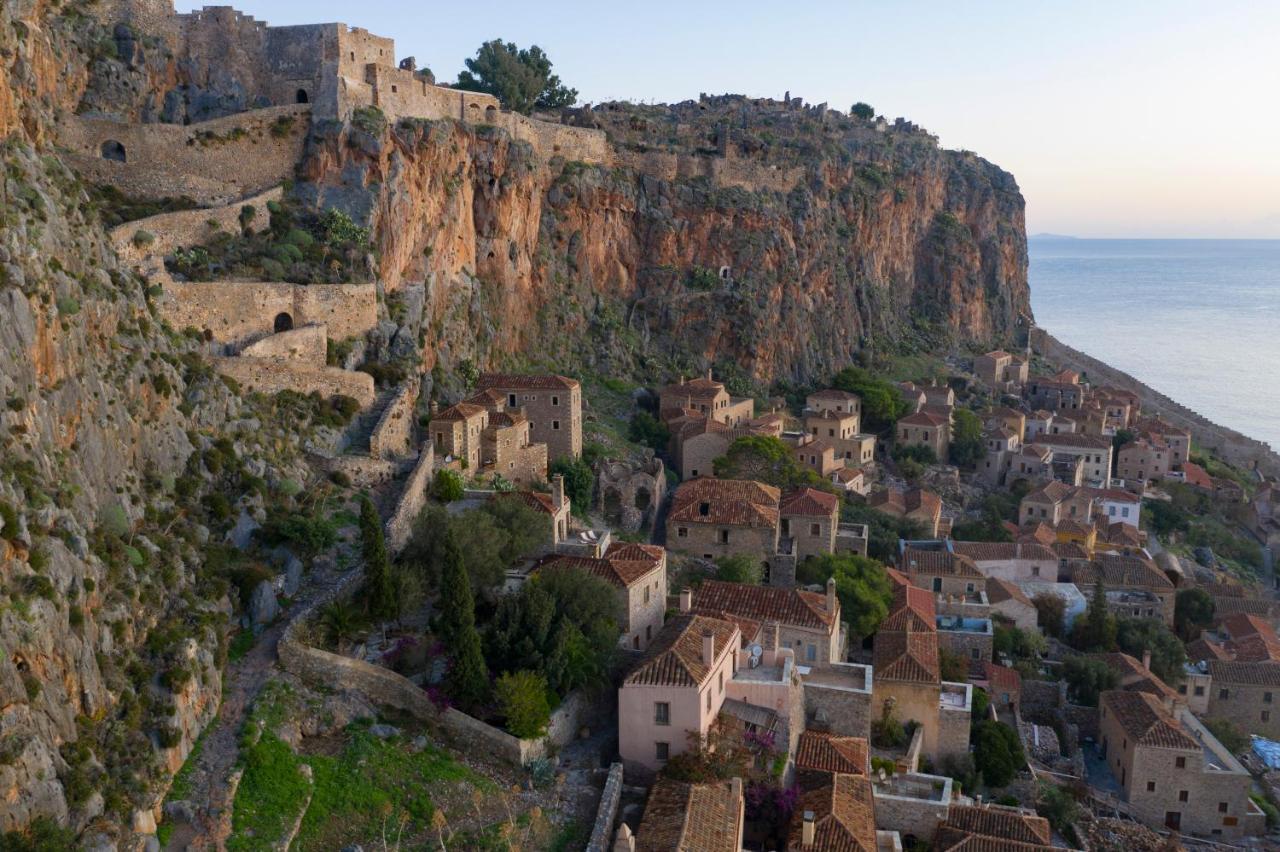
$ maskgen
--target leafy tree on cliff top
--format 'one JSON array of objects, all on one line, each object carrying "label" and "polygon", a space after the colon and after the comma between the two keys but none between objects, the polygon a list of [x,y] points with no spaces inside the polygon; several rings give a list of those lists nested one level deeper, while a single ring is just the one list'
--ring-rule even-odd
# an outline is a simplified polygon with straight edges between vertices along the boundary
[{"label": "leafy tree on cliff top", "polygon": [[456,88],[492,94],[510,109],[527,115],[535,109],[556,109],[572,105],[577,99],[577,90],[564,86],[557,75],[551,72],[552,64],[548,56],[536,45],[521,50],[516,44],[498,39],[482,43],[474,59],[465,60],[466,70],[459,73]]},{"label": "leafy tree on cliff top", "polygon": [[886,615],[893,596],[892,584],[883,565],[875,559],[844,553],[811,556],[797,567],[797,579],[803,584],[824,584],[828,578],[835,578],[837,596],[840,602],[842,620],[848,624],[850,636],[860,639],[872,634]]},{"label": "leafy tree on cliff top", "polygon": [[834,376],[831,383],[832,387],[859,395],[862,401],[862,414],[865,428],[870,432],[882,433],[892,428],[898,419],[907,413],[909,406],[897,388],[890,382],[873,377],[867,370],[857,367],[847,367]]},{"label": "leafy tree on cliff top", "polygon": [[864,102],[858,102],[852,105],[850,112],[853,116],[864,119],[870,119],[874,117],[874,108],[870,105]]},{"label": "leafy tree on cliff top", "polygon": [[725,479],[753,480],[785,489],[806,486],[827,490],[831,489],[830,484],[815,472],[801,465],[790,446],[778,438],[770,436],[745,436],[735,440],[729,447],[725,455],[715,459],[713,463],[715,476]]}]

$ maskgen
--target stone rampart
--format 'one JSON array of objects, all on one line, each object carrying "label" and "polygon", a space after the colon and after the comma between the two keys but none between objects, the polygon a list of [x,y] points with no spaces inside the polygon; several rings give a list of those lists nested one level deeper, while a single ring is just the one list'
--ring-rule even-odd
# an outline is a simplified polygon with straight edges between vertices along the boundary
[{"label": "stone rampart", "polygon": [[610,162],[614,165],[670,181],[706,178],[718,186],[737,187],[751,191],[766,190],[788,192],[804,177],[803,167],[782,168],[767,165],[747,159],[656,151],[642,152],[618,148],[611,151]]},{"label": "stone rampart", "polygon": [[159,305],[161,317],[177,330],[189,328],[210,332],[214,341],[239,347],[276,332],[278,322],[292,326],[323,324],[333,340],[363,335],[378,323],[375,284],[303,285],[282,282],[172,282],[166,285]]},{"label": "stone rampart", "polygon": [[393,458],[405,456],[410,452],[414,431],[415,420],[414,415],[420,384],[415,377],[408,381],[400,388],[381,414],[370,435],[370,455],[377,458]]},{"label": "stone rampart", "polygon": [[292,177],[303,150],[310,121],[309,105],[288,105],[255,110],[189,125],[127,123],[105,118],[69,115],[60,127],[59,140],[68,149],[74,165],[91,181],[111,183],[127,195],[154,198],[188,196],[204,206],[226,204],[245,196],[264,191]]},{"label": "stone rampart", "polygon": [[335,368],[295,368],[278,360],[240,357],[221,357],[212,359],[215,370],[239,383],[245,391],[257,392],[269,395],[288,390],[306,394],[317,392],[326,397],[337,395],[347,396],[356,400],[362,408],[372,405],[376,397],[373,377],[366,373]]},{"label": "stone rampart", "polygon": [[1242,468],[1256,467],[1268,476],[1280,476],[1280,457],[1268,445],[1215,422],[1146,385],[1128,374],[1063,343],[1040,327],[1031,330],[1034,350],[1053,364],[1078,371],[1094,386],[1110,385],[1130,390],[1139,396],[1144,416],[1157,415],[1171,424],[1189,429],[1196,444],[1213,451],[1229,463]]},{"label": "stone rampart", "polygon": [[[109,233],[118,255],[127,263],[137,265],[152,257],[162,257],[171,253],[176,249],[205,243],[218,232],[239,233],[241,228],[239,218],[243,207],[252,207],[255,211],[251,226],[258,230],[266,228],[270,217],[266,203],[281,199],[283,189],[278,186],[258,195],[226,205],[157,215],[129,222],[112,229]],[[141,233],[150,237],[135,240],[135,236]]]},{"label": "stone rampart", "polygon": [[416,462],[407,480],[391,516],[386,525],[386,537],[388,546],[393,553],[400,551],[407,543],[411,535],[414,523],[425,505],[434,469],[434,449],[431,441],[426,441],[422,445]]},{"label": "stone rampart", "polygon": [[282,362],[291,367],[318,369],[326,367],[327,349],[327,327],[322,324],[313,324],[271,335],[251,343],[240,350],[239,356],[243,358],[266,359]]}]

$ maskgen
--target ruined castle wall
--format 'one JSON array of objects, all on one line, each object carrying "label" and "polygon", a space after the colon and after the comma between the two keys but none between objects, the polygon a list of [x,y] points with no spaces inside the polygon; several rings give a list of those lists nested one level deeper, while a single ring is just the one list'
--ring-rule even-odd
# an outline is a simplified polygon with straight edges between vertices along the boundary
[{"label": "ruined castle wall", "polygon": [[384,410],[370,436],[370,455],[380,458],[391,458],[407,455],[410,451],[414,428],[414,413],[420,385],[417,380],[410,380],[402,386]]},{"label": "ruined castle wall", "polygon": [[392,123],[400,118],[451,119],[476,123],[492,123],[501,115],[499,100],[491,95],[432,85],[411,72],[387,65],[371,65],[361,71],[359,78],[369,85],[370,103],[379,107]]},{"label": "ruined castle wall", "polygon": [[606,134],[600,130],[581,128],[529,118],[518,113],[506,112],[493,117],[492,121],[487,122],[503,127],[516,139],[528,142],[543,159],[562,156],[565,160],[591,163],[605,163],[609,161],[610,149]]},{"label": "ruined castle wall", "polygon": [[760,163],[753,160],[656,151],[642,152],[618,148],[612,151],[609,160],[612,164],[670,181],[704,178],[720,186],[731,186],[751,190],[768,190],[787,193],[803,178],[804,168],[796,167],[784,169]]},{"label": "ruined castle wall", "polygon": [[110,31],[116,24],[123,23],[130,25],[135,31],[164,38],[171,48],[178,43],[179,25],[172,0],[98,0],[88,6],[88,12]]},{"label": "ruined castle wall", "polygon": [[[167,213],[129,222],[112,229],[109,234],[119,257],[128,264],[138,264],[150,256],[162,257],[171,253],[178,247],[188,247],[206,242],[218,232],[238,233],[240,229],[239,217],[243,207],[253,207],[256,211],[250,225],[256,230],[264,229],[269,222],[268,202],[280,200],[283,188],[277,186],[261,194],[223,206]],[[134,238],[140,231],[151,235],[152,239],[144,245],[136,245]]]},{"label": "ruined castle wall", "polygon": [[283,362],[298,368],[321,368],[326,366],[327,350],[327,328],[322,324],[313,324],[265,337],[246,346],[238,353],[240,357],[270,359]]},{"label": "ruined castle wall", "polygon": [[[226,204],[247,195],[262,192],[293,177],[296,165],[301,157],[310,120],[310,108],[303,104],[262,109],[189,125],[135,124],[81,116],[68,117],[60,130],[60,141],[72,153],[75,165],[92,181],[110,183],[126,194],[152,198],[188,196],[204,205]],[[123,146],[126,159],[124,163],[102,158],[103,146],[111,141]]]},{"label": "ruined castle wall", "polygon": [[288,390],[304,394],[318,393],[324,397],[338,395],[352,397],[364,408],[375,402],[376,394],[373,378],[367,373],[343,370],[339,368],[316,368],[294,367],[275,359],[239,357],[213,358],[213,366],[220,374],[235,380],[245,390],[269,395]]},{"label": "ruined castle wall", "polygon": [[167,285],[160,306],[161,317],[176,329],[195,328],[202,331],[208,329],[216,341],[241,347],[260,337],[273,334],[277,315],[288,314],[294,327],[313,324],[325,324],[330,338],[337,340],[362,335],[374,327],[377,321],[376,290],[374,284],[302,285],[279,282],[173,282]]},{"label": "ruined castle wall", "polygon": [[1093,386],[1110,385],[1130,390],[1139,396],[1144,416],[1157,415],[1171,424],[1190,429],[1195,444],[1215,452],[1229,463],[1246,469],[1256,467],[1269,476],[1280,476],[1280,457],[1268,445],[1215,422],[1146,385],[1130,375],[1061,342],[1043,329],[1035,328],[1031,334],[1034,350],[1056,365],[1079,371]]}]

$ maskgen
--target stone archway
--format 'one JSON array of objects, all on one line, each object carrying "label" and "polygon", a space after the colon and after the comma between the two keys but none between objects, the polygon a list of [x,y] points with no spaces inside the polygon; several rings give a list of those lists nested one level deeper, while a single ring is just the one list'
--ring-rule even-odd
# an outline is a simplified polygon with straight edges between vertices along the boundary
[{"label": "stone archway", "polygon": [[643,486],[636,489],[633,501],[634,507],[642,513],[647,513],[652,503],[652,496],[649,490]]},{"label": "stone archway", "polygon": [[102,143],[100,150],[101,158],[123,163],[127,163],[127,153],[123,144],[116,140],[107,140]]},{"label": "stone archway", "polygon": [[607,488],[604,493],[602,499],[602,508],[604,516],[607,522],[615,526],[621,526],[623,513],[621,492],[614,488]]},{"label": "stone archway", "polygon": [[275,333],[280,333],[290,331],[294,328],[294,322],[292,316],[286,312],[281,312],[275,317],[273,327]]},{"label": "stone archway", "polygon": [[307,104],[310,102],[309,95],[306,89],[300,88],[296,91],[295,100],[296,104]]}]

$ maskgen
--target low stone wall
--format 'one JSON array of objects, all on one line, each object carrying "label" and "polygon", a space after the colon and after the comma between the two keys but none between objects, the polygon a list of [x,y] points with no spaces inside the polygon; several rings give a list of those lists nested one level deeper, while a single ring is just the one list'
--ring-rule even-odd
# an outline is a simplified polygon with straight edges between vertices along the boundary
[{"label": "low stone wall", "polygon": [[[902,836],[913,835],[918,841],[930,842],[935,834],[940,823],[947,819],[950,801],[889,794],[877,786],[875,793],[875,807],[876,827],[881,830],[898,831]],[[946,788],[950,779],[937,778],[933,776],[912,774],[911,778],[919,780],[921,784],[941,783]]]},{"label": "low stone wall", "polygon": [[426,441],[422,445],[417,459],[391,516],[386,525],[386,537],[388,546],[393,553],[399,552],[407,543],[412,533],[413,524],[425,505],[434,469],[434,450],[432,442]]},{"label": "low stone wall", "polygon": [[591,835],[585,852],[609,852],[612,842],[613,830],[623,785],[623,765],[618,761],[611,765],[602,795]]},{"label": "low stone wall", "polygon": [[239,352],[239,357],[245,358],[268,359],[289,364],[295,367],[325,368],[327,359],[327,327],[322,324],[312,324],[303,327],[265,337],[246,346]]},{"label": "low stone wall", "polygon": [[1268,476],[1280,476],[1280,456],[1266,444],[1213,421],[1146,385],[1130,375],[1063,343],[1040,327],[1032,330],[1032,341],[1035,351],[1053,364],[1083,373],[1089,382],[1095,386],[1110,385],[1130,390],[1139,396],[1144,416],[1157,415],[1171,424],[1189,429],[1196,444],[1214,452],[1233,465],[1245,468],[1256,467]]},{"label": "low stone wall", "polygon": [[[189,196],[203,205],[227,204],[238,198],[261,192],[292,178],[302,153],[310,122],[310,108],[305,105],[288,105],[251,111],[191,125],[129,123],[103,118],[68,116],[59,128],[59,142],[68,149],[76,165],[90,181],[109,183],[128,195],[146,197]],[[104,158],[104,146],[118,146],[124,161]]]},{"label": "low stone wall", "polygon": [[362,408],[372,405],[376,397],[374,380],[369,374],[337,368],[295,368],[274,359],[235,357],[212,358],[214,368],[222,375],[230,377],[240,384],[244,390],[270,394],[290,390],[305,394],[318,392],[323,396],[343,395],[356,399]]},{"label": "low stone wall", "polygon": [[375,459],[362,455],[348,455],[328,456],[313,455],[308,457],[312,465],[328,474],[341,473],[346,475],[356,488],[371,488],[392,480],[402,472],[402,464],[395,461]]},{"label": "low stone wall", "polygon": [[283,282],[217,282],[171,282],[165,285],[159,308],[162,318],[178,331],[189,327],[209,332],[216,341],[238,347],[274,333],[277,318],[286,314],[293,327],[315,324],[324,325],[331,339],[340,340],[363,335],[377,324],[377,298],[375,284],[300,285]]},{"label": "low stone wall", "polygon": [[[152,257],[162,257],[172,253],[177,248],[203,244],[218,232],[239,233],[241,228],[239,217],[243,207],[252,207],[255,211],[251,226],[260,231],[268,224],[270,215],[266,203],[281,199],[282,188],[277,186],[262,193],[227,205],[161,214],[129,222],[112,229],[109,234],[119,257],[127,263],[137,265]],[[148,234],[153,238],[144,245],[136,245],[134,237],[141,232]]]},{"label": "low stone wall", "polygon": [[414,429],[414,412],[418,397],[420,383],[415,376],[405,383],[387,405],[374,427],[370,436],[370,455],[379,458],[393,458],[406,455],[410,452]]}]

